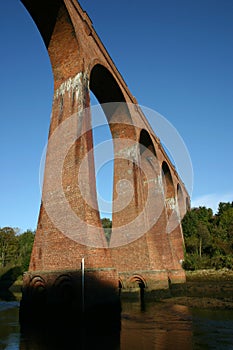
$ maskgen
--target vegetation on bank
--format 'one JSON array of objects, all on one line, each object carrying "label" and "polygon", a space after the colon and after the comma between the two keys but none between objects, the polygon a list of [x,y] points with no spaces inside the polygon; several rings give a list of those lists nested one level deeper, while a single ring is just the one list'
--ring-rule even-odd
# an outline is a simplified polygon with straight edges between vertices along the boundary
[{"label": "vegetation on bank", "polygon": [[27,270],[29,265],[31,252],[34,239],[35,233],[34,231],[28,230],[25,232],[19,234],[19,229],[15,229],[10,227],[0,228],[0,265],[1,269],[5,269],[8,267],[20,266],[23,270]]},{"label": "vegetation on bank", "polygon": [[[194,208],[187,212],[182,221],[185,246],[185,259],[183,263],[184,269],[193,271],[203,269],[233,269],[233,202],[231,203],[220,203],[216,214],[214,215],[212,209],[204,207]],[[0,228],[0,283],[7,283],[16,279],[23,272],[28,270],[35,232],[30,230],[19,234],[19,229],[8,227]],[[103,218],[102,223],[107,239],[110,239],[112,223],[109,218]]]},{"label": "vegetation on bank", "polygon": [[28,270],[30,259],[35,233],[34,231],[28,230],[22,233],[19,233],[19,229],[15,229],[10,227],[4,227],[0,229],[0,283],[1,289],[8,289],[24,271]]},{"label": "vegetation on bank", "polygon": [[182,221],[182,225],[185,245],[185,259],[183,263],[184,270],[215,269],[223,269],[221,268],[233,269],[233,203],[226,203],[220,202],[217,213],[214,216],[212,209],[204,207],[194,208],[187,212]]}]

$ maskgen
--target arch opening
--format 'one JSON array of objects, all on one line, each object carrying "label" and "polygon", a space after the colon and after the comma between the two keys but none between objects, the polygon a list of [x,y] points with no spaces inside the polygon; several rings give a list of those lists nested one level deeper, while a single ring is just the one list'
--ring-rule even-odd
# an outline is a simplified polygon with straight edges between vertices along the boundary
[{"label": "arch opening", "polygon": [[[104,112],[99,108],[97,114],[95,108],[92,111],[92,132],[94,152],[95,178],[96,182],[97,198],[98,207],[102,224],[107,236],[112,233],[107,231],[108,228],[104,223],[108,224],[106,220],[103,222],[103,219],[110,219],[108,220],[112,221],[112,212],[113,190],[114,166],[114,148],[112,136],[108,121]],[[94,94],[90,91],[90,100],[92,106],[98,104]],[[98,126],[99,122],[99,118],[101,118],[101,124],[102,125]]]},{"label": "arch opening", "polygon": [[189,198],[187,196],[186,199],[186,212],[190,210],[191,209],[190,202]]},{"label": "arch opening", "polygon": [[121,280],[122,279],[119,279],[118,284],[119,292],[119,296],[121,295],[122,287],[123,289],[123,284]]},{"label": "arch opening", "polygon": [[140,146],[140,155],[144,155],[147,150],[149,150],[153,155],[157,157],[153,143],[151,138],[149,134],[145,129],[141,130],[139,142]]},{"label": "arch opening", "polygon": [[91,72],[90,79],[90,88],[98,100],[100,104],[116,102],[125,102],[125,99],[122,92],[114,78],[110,72],[105,67],[100,64],[96,64],[93,68]]},{"label": "arch opening", "polygon": [[175,199],[175,190],[171,174],[168,164],[164,161],[162,164],[162,175],[164,190],[165,204],[168,218],[170,217],[175,207],[176,200]]},{"label": "arch opening", "polygon": [[130,280],[131,284],[132,282],[133,287],[139,289],[139,296],[141,304],[142,310],[144,307],[144,296],[145,292],[146,284],[142,277],[140,276],[134,275]]},{"label": "arch opening", "polygon": [[[92,106],[100,104],[102,109],[98,109],[98,113],[95,113],[95,109],[92,110],[92,132],[94,151],[94,157],[95,175],[97,194],[97,201],[102,225],[108,242],[110,241],[111,233],[112,216],[113,208],[114,176],[114,147],[113,136],[116,132],[122,120],[129,117],[129,113],[124,96],[118,84],[113,76],[105,67],[100,64],[96,64],[92,69],[90,75],[90,101]],[[99,118],[101,118],[101,124],[99,119]],[[95,125],[102,125],[95,127]]]},{"label": "arch opening", "polygon": [[[62,5],[62,1],[61,0],[57,1],[45,1],[33,2],[29,0],[21,0],[25,7],[27,9],[31,16],[34,20],[40,32],[46,46],[47,47],[48,47],[54,28],[59,10],[60,9]],[[43,15],[46,13],[46,16]]]},{"label": "arch opening", "polygon": [[143,201],[143,205],[141,207],[142,211],[144,209],[145,203],[149,202],[151,206],[155,209],[153,210],[147,210],[145,214],[148,223],[152,223],[154,220],[154,210],[156,211],[160,205],[159,196],[155,195],[158,173],[159,175],[159,165],[155,148],[151,137],[147,130],[143,129],[140,131],[139,144],[139,149],[138,151],[140,155],[140,167],[141,183],[140,194]]},{"label": "arch opening", "polygon": [[184,216],[186,211],[184,199],[183,192],[181,187],[180,184],[177,184],[177,201],[179,210],[180,218],[181,221]]},{"label": "arch opening", "polygon": [[175,192],[172,178],[171,173],[169,167],[165,161],[162,164],[162,173],[163,183],[164,187],[165,199],[174,198],[175,196]]},{"label": "arch opening", "polygon": [[[113,122],[118,123],[124,122],[124,120],[131,121],[130,114],[123,94],[118,84],[113,76],[106,67],[100,64],[96,64],[91,70],[90,79],[90,89],[95,96],[104,111],[104,112],[109,123]],[[111,132],[113,127],[110,124]]]}]

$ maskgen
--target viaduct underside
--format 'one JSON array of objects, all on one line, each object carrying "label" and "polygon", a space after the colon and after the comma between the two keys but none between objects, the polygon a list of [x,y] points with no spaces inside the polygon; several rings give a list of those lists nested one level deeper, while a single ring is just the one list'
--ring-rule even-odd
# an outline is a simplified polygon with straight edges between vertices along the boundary
[{"label": "viaduct underside", "polygon": [[[47,153],[41,206],[29,270],[24,277],[23,299],[21,305],[37,306],[45,303],[55,308],[60,302],[74,306],[74,299],[83,300],[85,289],[85,308],[116,301],[119,287],[124,291],[135,291],[142,287],[147,291],[169,288],[170,283],[181,283],[185,281],[185,275],[181,265],[183,258],[183,239],[180,221],[189,206],[189,197],[183,184],[156,136],[102,43],[97,35],[87,14],[75,0],[21,0],[37,25],[42,36],[50,57],[54,79],[54,95]],[[101,104],[111,131],[114,149],[114,169],[112,231],[110,242],[107,242],[102,226],[97,202],[93,147],[92,121],[90,109],[90,90]]]}]

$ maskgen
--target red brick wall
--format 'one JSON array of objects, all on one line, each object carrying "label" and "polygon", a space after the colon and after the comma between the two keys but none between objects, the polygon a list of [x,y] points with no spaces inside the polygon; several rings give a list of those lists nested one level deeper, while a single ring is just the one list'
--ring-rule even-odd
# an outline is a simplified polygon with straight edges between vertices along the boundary
[{"label": "red brick wall", "polygon": [[[116,86],[114,96],[121,96],[121,102],[136,103],[135,99],[129,91],[124,81],[94,30],[89,18],[75,0],[64,0],[57,15],[48,49],[54,76],[54,101],[49,136],[50,143],[47,155],[42,201],[35,241],[31,258],[30,271],[50,271],[72,269],[80,269],[81,257],[85,257],[86,268],[116,268],[115,281],[120,276],[124,286],[129,286],[134,276],[141,276],[149,290],[168,286],[168,276],[172,282],[180,282],[186,280],[180,262],[183,258],[183,242],[178,205],[184,210],[186,199],[189,195],[141,111],[136,107],[123,108],[119,105],[114,112],[108,115],[114,144],[115,157],[114,170],[114,203],[112,249],[107,248],[98,210],[96,208],[97,204],[93,154],[91,150],[93,146],[91,128],[91,117],[89,113],[82,115],[77,114],[90,105],[89,90],[90,86],[98,86],[97,82],[90,82],[92,68],[97,64],[104,66],[111,78]],[[142,128],[147,131],[155,152],[154,159],[147,161],[151,155],[149,149],[141,155],[139,143]],[[66,148],[66,141],[74,136],[76,131],[83,135],[66,150],[64,160],[62,158]],[[133,186],[133,192],[123,186],[120,195],[117,187],[120,180],[126,180]],[[105,103],[114,93],[102,92],[100,83],[99,97]],[[88,194],[89,203],[82,196],[79,180],[83,183],[83,187]],[[130,195],[131,199],[124,209],[116,211],[118,205],[127,200]],[[70,122],[70,117],[76,113],[76,116],[69,129],[64,127],[64,121]],[[88,152],[89,155],[79,178],[80,166]],[[39,29],[45,33],[44,21],[37,21]],[[125,238],[128,234],[132,239],[127,245]],[[88,239],[94,243],[94,247],[90,247]],[[178,200],[177,188],[182,189],[182,196],[180,190]],[[163,172],[166,161],[167,175]],[[79,217],[80,225],[74,220]],[[77,237],[82,237],[83,245],[80,241]],[[62,174],[59,173],[62,161]],[[62,133],[58,132],[62,124]],[[58,190],[62,187],[62,195]],[[119,247],[120,242],[125,244]]]}]

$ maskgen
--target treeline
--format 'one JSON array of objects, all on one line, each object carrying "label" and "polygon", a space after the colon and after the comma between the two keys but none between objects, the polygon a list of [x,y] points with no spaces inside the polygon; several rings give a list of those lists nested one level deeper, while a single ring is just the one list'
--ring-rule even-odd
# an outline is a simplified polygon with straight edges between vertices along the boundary
[{"label": "treeline", "polygon": [[[233,269],[233,203],[224,203],[220,202],[217,213],[214,215],[212,209],[204,207],[194,208],[187,212],[182,221],[182,225],[185,245],[185,259],[183,263],[184,269],[189,270],[216,268],[216,269],[225,268]],[[34,231],[28,230],[20,234],[18,229],[14,229],[10,227],[0,228],[0,270],[5,270],[12,267],[19,266],[22,271],[27,271],[29,266],[31,252],[35,235]],[[102,223],[107,239],[110,239],[112,223],[110,219],[103,218]]]},{"label": "treeline", "polygon": [[212,268],[219,269],[224,268],[233,269],[233,203],[226,203],[220,202],[217,213],[213,215],[213,210],[205,207],[194,208],[187,212],[182,221],[182,225],[185,244],[185,259],[182,266],[187,270],[206,269]]},{"label": "treeline", "polygon": [[110,242],[110,240],[112,229],[112,221],[108,218],[102,218],[101,221],[102,225],[107,241]]},{"label": "treeline", "polygon": [[31,252],[34,239],[35,233],[34,231],[28,230],[20,234],[19,229],[15,229],[10,227],[4,227],[0,229],[0,270],[5,270],[10,267],[19,266],[22,271],[27,271],[29,266]]},{"label": "treeline", "polygon": [[[35,235],[35,232],[31,230],[28,230],[22,233],[19,233],[20,230],[17,228],[8,227],[0,228],[0,276],[10,269],[16,267],[20,267],[22,272],[27,271],[29,266],[31,253]],[[111,220],[107,218],[101,219],[105,234],[108,241],[110,240],[111,230],[112,224]]]}]

